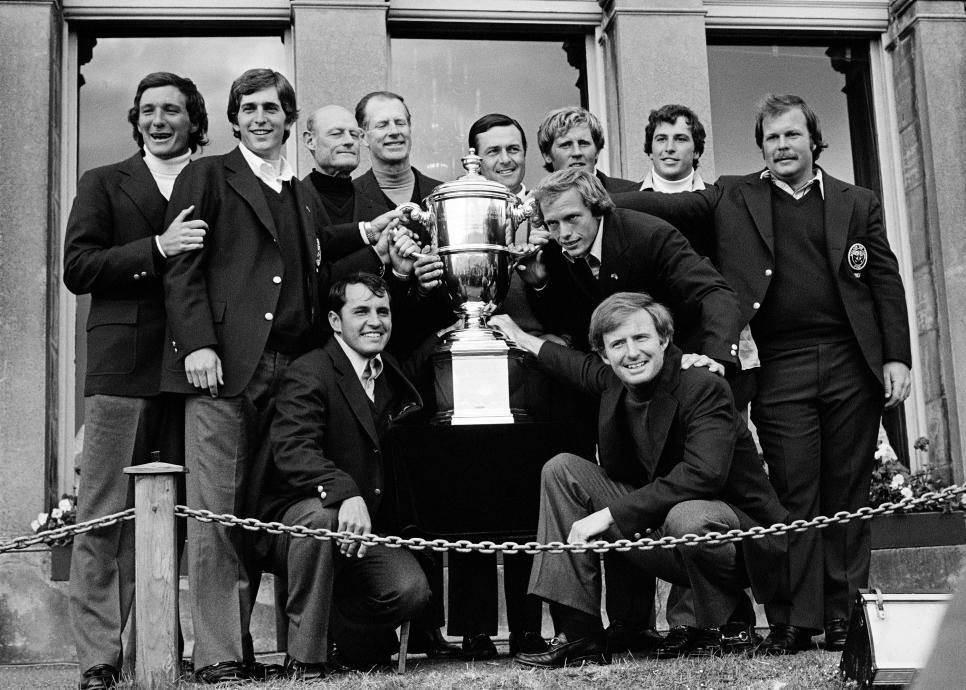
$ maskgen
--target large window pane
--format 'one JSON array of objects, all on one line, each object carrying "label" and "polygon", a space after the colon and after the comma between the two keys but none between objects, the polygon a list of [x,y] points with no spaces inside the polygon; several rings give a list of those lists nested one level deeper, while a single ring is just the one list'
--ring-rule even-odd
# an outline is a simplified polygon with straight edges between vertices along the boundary
[{"label": "large window pane", "polygon": [[528,142],[526,185],[531,186],[545,174],[536,139],[536,131],[545,114],[553,108],[587,102],[579,84],[585,83],[584,35],[571,38],[562,37],[555,40],[496,40],[409,38],[392,38],[391,88],[405,98],[414,119],[414,147],[412,157],[414,165],[428,175],[446,181],[463,174],[460,158],[466,153],[468,129],[482,115],[493,112],[504,113],[518,120],[524,128]]}]

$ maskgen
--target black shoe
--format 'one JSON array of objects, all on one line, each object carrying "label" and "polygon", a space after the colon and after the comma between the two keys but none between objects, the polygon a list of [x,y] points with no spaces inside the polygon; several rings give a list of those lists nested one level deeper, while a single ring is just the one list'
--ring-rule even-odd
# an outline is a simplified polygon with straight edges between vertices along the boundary
[{"label": "black shoe", "polygon": [[195,671],[195,677],[198,682],[208,684],[214,684],[226,682],[237,682],[249,680],[249,673],[244,663],[240,661],[223,661],[203,667]]},{"label": "black shoe", "polygon": [[785,624],[772,624],[769,634],[754,652],[759,655],[789,655],[812,648],[811,636],[815,633],[811,630]]},{"label": "black shoe", "polygon": [[677,658],[685,655],[699,631],[699,629],[684,625],[671,627],[661,643],[654,647],[648,655],[652,658],[661,659]]},{"label": "black shoe", "polygon": [[328,674],[328,670],[325,662],[302,662],[286,654],[284,667],[286,676],[290,678],[302,681],[311,681],[324,679]]},{"label": "black shoe", "polygon": [[611,622],[605,632],[608,652],[612,654],[621,654],[627,652],[650,653],[665,640],[655,629],[629,624],[619,619]]},{"label": "black shoe", "polygon": [[525,666],[545,668],[558,668],[568,666],[577,666],[585,663],[598,664],[611,664],[611,655],[607,650],[602,636],[577,638],[571,641],[564,633],[560,633],[551,640],[546,651],[533,653],[520,653],[513,658],[515,662]]},{"label": "black shoe", "polygon": [[716,627],[709,627],[707,628],[695,629],[690,642],[683,651],[683,656],[692,657],[720,657],[723,655],[722,640],[722,634],[720,628]]},{"label": "black shoe", "polygon": [[467,636],[463,638],[459,656],[462,660],[469,661],[483,661],[492,659],[496,657],[497,651],[492,641],[488,635],[482,633],[471,636]]},{"label": "black shoe", "polygon": [[825,626],[825,649],[828,651],[841,651],[844,649],[848,632],[848,621],[843,618],[836,618],[827,622]]},{"label": "black shoe", "polygon": [[268,681],[286,677],[287,673],[283,664],[267,664],[257,661],[253,661],[247,667],[247,674],[249,679],[261,681]]},{"label": "black shoe", "polygon": [[79,690],[108,690],[116,685],[119,677],[119,672],[117,668],[107,664],[100,664],[91,667],[84,671],[79,686]]},{"label": "black shoe", "polygon": [[753,652],[762,642],[762,638],[757,632],[753,623],[749,624],[742,622],[730,622],[721,627],[721,644],[722,652],[726,654],[742,654]]},{"label": "black shoe", "polygon": [[519,634],[511,632],[509,636],[509,650],[510,656],[515,656],[520,653],[529,654],[546,652],[549,647],[547,643],[539,632],[529,631],[525,631]]},{"label": "black shoe", "polygon": [[411,630],[407,652],[414,654],[424,654],[430,658],[438,658],[448,656],[457,656],[461,650],[460,646],[447,641],[439,629]]}]

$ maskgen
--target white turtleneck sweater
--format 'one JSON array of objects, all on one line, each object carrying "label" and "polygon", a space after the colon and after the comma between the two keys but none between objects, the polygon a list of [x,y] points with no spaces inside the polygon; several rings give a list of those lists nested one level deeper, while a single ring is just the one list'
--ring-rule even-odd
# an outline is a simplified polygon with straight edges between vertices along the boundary
[{"label": "white turtleneck sweater", "polygon": [[645,178],[641,186],[641,191],[652,189],[657,192],[672,193],[700,190],[705,188],[704,182],[696,171],[692,169],[689,175],[679,180],[668,180],[662,177],[652,169]]},{"label": "white turtleneck sweater", "polygon": [[174,183],[177,177],[190,161],[191,151],[186,151],[183,155],[168,159],[161,159],[155,156],[145,149],[143,159],[155,180],[161,193],[166,200],[170,200]]}]

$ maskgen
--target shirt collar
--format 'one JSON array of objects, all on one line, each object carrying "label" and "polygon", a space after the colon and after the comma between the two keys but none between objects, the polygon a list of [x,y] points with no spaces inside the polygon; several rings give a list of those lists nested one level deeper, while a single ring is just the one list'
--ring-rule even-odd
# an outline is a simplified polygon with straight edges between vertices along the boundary
[{"label": "shirt collar", "polygon": [[269,161],[259,157],[240,143],[239,148],[242,154],[255,176],[277,192],[281,191],[283,182],[289,182],[294,176],[294,171],[284,156],[277,161]]},{"label": "shirt collar", "polygon": [[383,370],[384,366],[380,354],[370,359],[361,355],[350,347],[342,338],[340,334],[333,334],[336,340],[346,355],[358,379],[363,383],[363,374],[370,361],[372,362],[371,371],[371,377],[373,381],[379,377]]},{"label": "shirt collar", "polygon": [[788,184],[775,178],[769,169],[765,168],[760,175],[760,179],[768,180],[777,187],[797,199],[804,197],[813,186],[817,186],[820,194],[824,200],[824,183],[822,169],[816,166],[814,169],[814,176],[807,182],[796,190],[791,188]]},{"label": "shirt collar", "polygon": [[[699,172],[693,169],[689,177],[684,180],[676,182],[666,181],[664,185],[660,185],[660,181],[664,180],[651,169],[646,174],[641,184],[640,191],[648,191],[650,190],[672,192],[677,191],[691,191],[704,190],[706,186]],[[679,189],[667,189],[668,185],[682,187]]]}]

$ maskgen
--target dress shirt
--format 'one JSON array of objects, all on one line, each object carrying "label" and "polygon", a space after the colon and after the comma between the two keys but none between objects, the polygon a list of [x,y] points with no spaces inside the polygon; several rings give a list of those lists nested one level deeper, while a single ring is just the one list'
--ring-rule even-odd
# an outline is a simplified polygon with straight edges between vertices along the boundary
[{"label": "dress shirt", "polygon": [[262,159],[246,148],[243,144],[239,144],[240,151],[254,174],[278,194],[282,191],[282,183],[290,181],[294,176],[294,171],[284,157],[274,161]]},{"label": "dress shirt", "polygon": [[823,200],[824,198],[824,184],[821,168],[815,168],[814,175],[810,180],[796,190],[791,188],[788,184],[774,177],[769,169],[766,168],[761,174],[759,178],[769,180],[778,188],[791,195],[794,199],[798,200],[804,197],[816,183]]},{"label": "dress shirt", "polygon": [[337,332],[334,336],[349,360],[368,398],[374,402],[374,391],[376,379],[380,376],[383,370],[383,363],[380,355],[370,358],[364,357],[347,345]]}]

